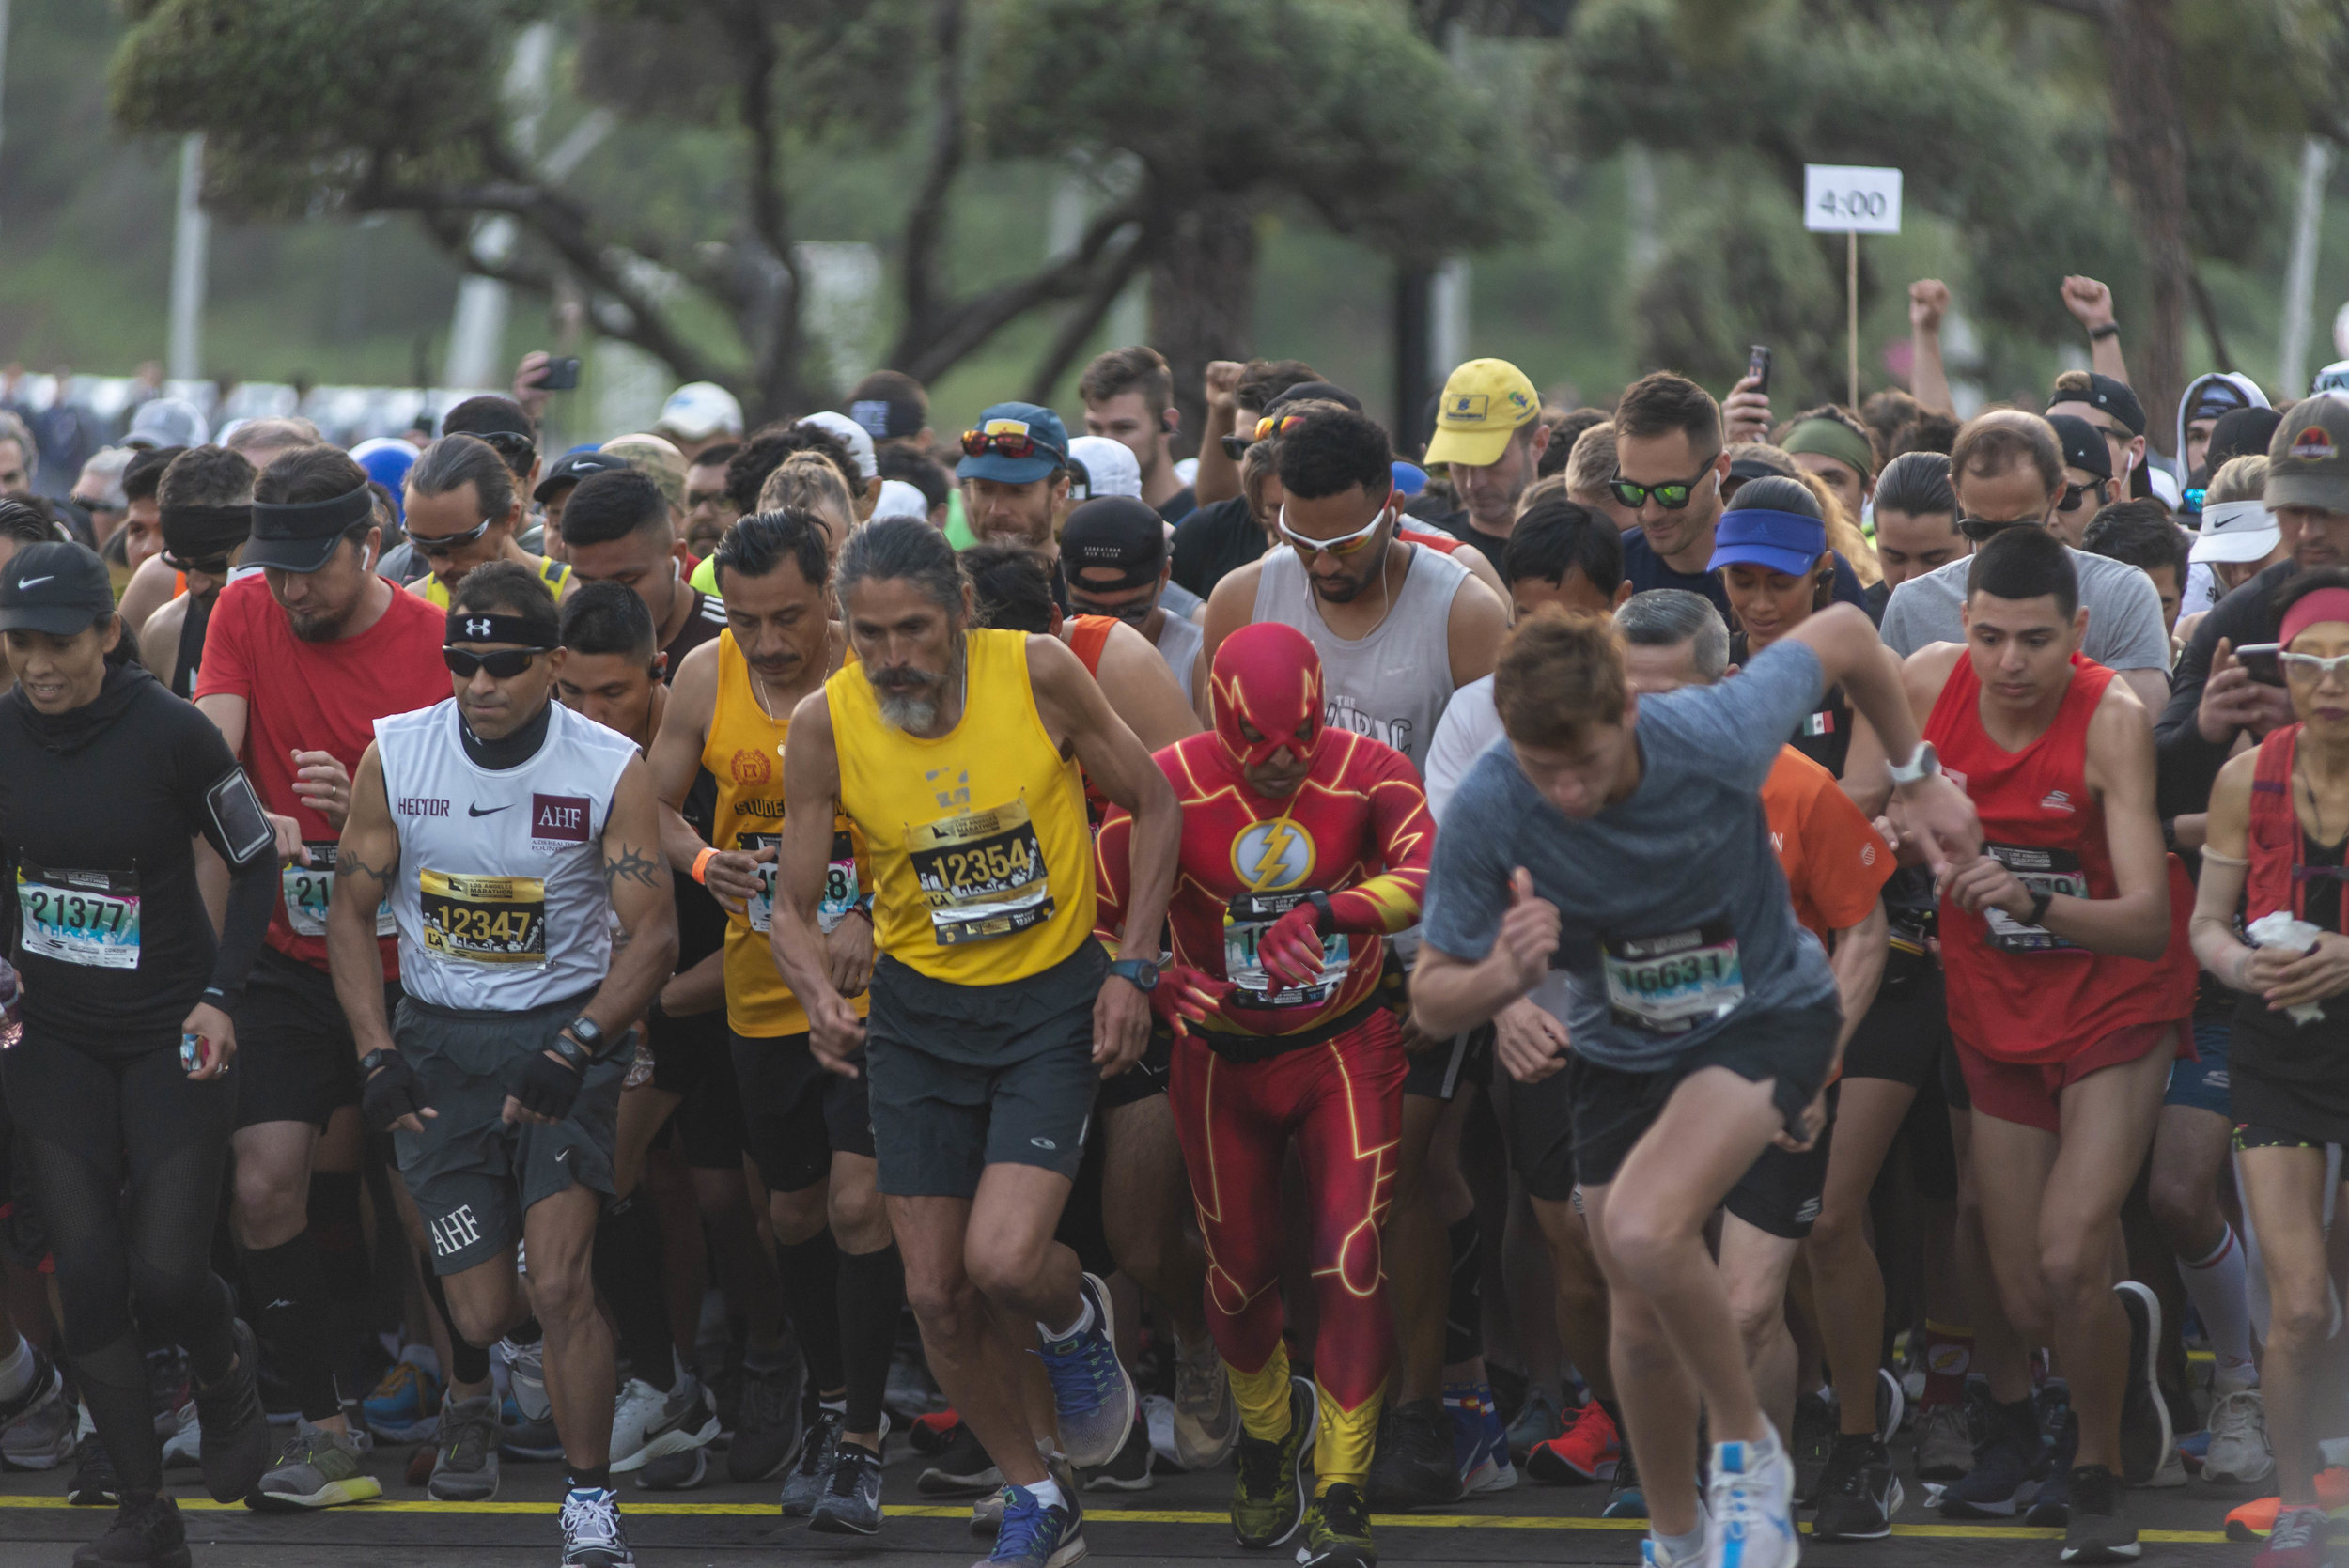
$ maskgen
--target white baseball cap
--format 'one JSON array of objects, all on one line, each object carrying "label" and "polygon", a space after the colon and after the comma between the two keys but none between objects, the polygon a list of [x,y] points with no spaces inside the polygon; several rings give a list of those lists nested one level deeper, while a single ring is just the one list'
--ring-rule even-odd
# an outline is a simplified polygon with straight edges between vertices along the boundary
[{"label": "white baseball cap", "polygon": [[827,411],[807,415],[797,423],[801,427],[814,427],[836,437],[849,449],[856,461],[860,477],[868,482],[878,475],[877,456],[874,440],[866,428],[843,413]]},{"label": "white baseball cap", "polygon": [[1071,439],[1067,456],[1082,464],[1090,482],[1085,496],[1071,499],[1090,499],[1107,496],[1142,496],[1139,462],[1129,447],[1111,438],[1088,435]]},{"label": "white baseball cap", "polygon": [[2263,500],[2248,499],[2205,505],[2201,514],[2201,526],[2188,555],[2192,563],[2246,563],[2263,560],[2275,551],[2279,541],[2279,529]]},{"label": "white baseball cap", "polygon": [[659,433],[678,435],[690,442],[703,442],[723,432],[739,438],[745,429],[741,407],[734,395],[715,383],[701,381],[680,385],[666,398],[653,429]]},{"label": "white baseball cap", "polygon": [[882,482],[879,497],[870,520],[876,522],[894,517],[907,517],[929,521],[928,505],[921,490],[903,480],[888,479]]}]

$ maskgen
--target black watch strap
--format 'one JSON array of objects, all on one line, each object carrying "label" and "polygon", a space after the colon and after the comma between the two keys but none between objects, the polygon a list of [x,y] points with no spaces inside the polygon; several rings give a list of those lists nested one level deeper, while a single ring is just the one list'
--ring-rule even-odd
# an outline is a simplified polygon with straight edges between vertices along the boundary
[{"label": "black watch strap", "polygon": [[397,1048],[380,1048],[368,1052],[360,1059],[359,1066],[363,1079],[371,1077],[376,1072],[399,1056]]},{"label": "black watch strap", "polygon": [[1312,890],[1307,895],[1308,900],[1316,911],[1318,933],[1325,935],[1330,934],[1334,924],[1334,915],[1330,898],[1323,890]]},{"label": "black watch strap", "polygon": [[2025,924],[2034,927],[2043,927],[2046,915],[2052,902],[2053,893],[2043,890],[2034,893],[2030,912]]}]

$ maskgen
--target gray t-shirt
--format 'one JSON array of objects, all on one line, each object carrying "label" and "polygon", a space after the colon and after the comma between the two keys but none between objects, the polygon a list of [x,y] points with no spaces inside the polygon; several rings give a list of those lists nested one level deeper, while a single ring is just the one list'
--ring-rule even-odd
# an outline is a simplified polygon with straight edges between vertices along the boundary
[{"label": "gray t-shirt", "polygon": [[1641,699],[1635,731],[1644,769],[1634,794],[1588,819],[1570,819],[1551,806],[1524,776],[1507,744],[1494,743],[1469,769],[1437,834],[1423,942],[1470,962],[1488,955],[1507,906],[1513,867],[1527,867],[1538,895],[1560,908],[1563,937],[1551,967],[1565,971],[1574,1049],[1601,1065],[1643,1073],[1662,1070],[1743,1017],[1833,1003],[1837,989],[1823,949],[1796,921],[1758,792],[1797,723],[1815,709],[1826,682],[1815,653],[1791,639],[1766,648],[1736,680]]},{"label": "gray t-shirt", "polygon": [[[2116,671],[2147,669],[2170,672],[2170,644],[2162,620],[2159,598],[2149,577],[2136,566],[2103,556],[2068,549],[2078,581],[2080,600],[2090,613],[2081,651],[2090,659]],[[1965,641],[1961,615],[1970,558],[1962,558],[1903,583],[1892,592],[1882,619],[1880,633],[1883,643],[1904,659],[1935,643]]]}]

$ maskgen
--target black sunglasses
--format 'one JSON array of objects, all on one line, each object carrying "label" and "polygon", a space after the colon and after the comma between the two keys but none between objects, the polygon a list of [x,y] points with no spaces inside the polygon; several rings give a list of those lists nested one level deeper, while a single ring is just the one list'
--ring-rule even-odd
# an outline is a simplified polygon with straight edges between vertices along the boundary
[{"label": "black sunglasses", "polygon": [[409,534],[408,542],[416,552],[431,559],[452,554],[456,551],[483,537],[495,520],[486,519],[474,528],[459,534],[434,538]]},{"label": "black sunglasses", "polygon": [[1681,510],[1688,505],[1694,491],[1712,471],[1719,455],[1715,454],[1690,479],[1654,485],[1643,485],[1622,478],[1619,474],[1609,481],[1609,489],[1620,505],[1635,509],[1642,507],[1651,497],[1661,506],[1669,510]]},{"label": "black sunglasses", "polygon": [[182,558],[166,549],[159,553],[165,566],[180,573],[195,572],[212,576],[225,576],[231,569],[228,558],[225,555],[196,560]]},{"label": "black sunglasses", "polygon": [[2007,520],[1990,520],[1962,516],[1957,519],[1956,526],[1965,536],[1977,543],[1984,542],[1996,535],[2010,528],[2045,526],[2043,520],[2036,518]]},{"label": "black sunglasses", "polygon": [[2098,505],[2103,505],[2108,498],[2108,489],[2110,481],[2096,481],[2084,484],[2066,484],[2060,509],[2068,512],[2077,509],[2085,493],[2092,490],[2095,491]]},{"label": "black sunglasses", "polygon": [[443,660],[448,670],[459,677],[470,680],[476,673],[485,670],[495,679],[510,679],[523,673],[537,657],[547,650],[540,648],[520,648],[479,654],[453,647],[443,647]]}]

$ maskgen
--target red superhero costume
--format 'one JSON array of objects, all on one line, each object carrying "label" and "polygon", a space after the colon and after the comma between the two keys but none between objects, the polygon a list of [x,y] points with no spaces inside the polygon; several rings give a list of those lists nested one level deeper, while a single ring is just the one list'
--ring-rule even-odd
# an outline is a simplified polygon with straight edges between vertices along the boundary
[{"label": "red superhero costume", "polygon": [[[1311,1191],[1318,1327],[1314,1363],[1320,1401],[1317,1483],[1362,1483],[1394,1343],[1382,1271],[1379,1227],[1392,1195],[1406,1061],[1394,1016],[1377,1001],[1385,939],[1419,920],[1435,831],[1419,777],[1404,755],[1366,737],[1322,727],[1321,669],[1311,642],[1291,627],[1266,623],[1245,627],[1221,644],[1210,675],[1214,732],[1194,735],[1156,753],[1184,807],[1179,865],[1169,914],[1174,954],[1153,1000],[1174,1035],[1170,1094],[1209,1261],[1206,1315],[1252,1436],[1277,1437],[1286,1429],[1289,1377],[1277,1285],[1282,1263],[1281,1173],[1288,1140],[1297,1140]],[[1116,930],[1127,893],[1128,814],[1112,808],[1097,835],[1097,872],[1103,930]],[[1283,750],[1309,765],[1291,794],[1271,796],[1249,783],[1246,768],[1276,765]]]}]

